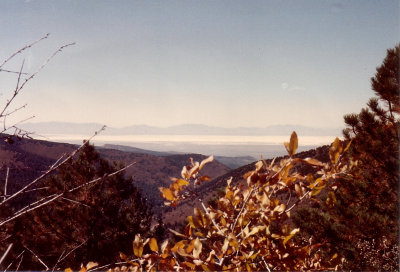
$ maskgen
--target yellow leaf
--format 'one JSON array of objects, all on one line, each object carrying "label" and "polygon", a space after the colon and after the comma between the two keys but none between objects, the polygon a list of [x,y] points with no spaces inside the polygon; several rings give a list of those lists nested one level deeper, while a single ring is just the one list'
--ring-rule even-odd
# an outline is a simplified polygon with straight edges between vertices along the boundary
[{"label": "yellow leaf", "polygon": [[176,182],[177,185],[180,186],[180,187],[189,185],[189,182],[183,179],[178,179]]},{"label": "yellow leaf", "polygon": [[224,243],[221,249],[222,249],[222,253],[224,254],[227,250],[229,245],[229,240],[226,238],[224,241]]},{"label": "yellow leaf", "polygon": [[275,207],[273,211],[275,211],[279,213],[284,211],[286,209],[286,205],[282,203],[282,204],[279,205]]},{"label": "yellow leaf", "polygon": [[159,187],[160,192],[161,192],[163,197],[168,200],[171,201],[173,201],[175,198],[171,190],[167,188],[161,187]]},{"label": "yellow leaf", "polygon": [[139,233],[135,236],[135,240],[133,242],[133,247],[134,255],[138,257],[141,257],[143,252],[143,243]]},{"label": "yellow leaf", "polygon": [[346,152],[350,147],[352,143],[353,139],[351,139],[349,143],[347,145],[343,151],[344,152]]},{"label": "yellow leaf", "polygon": [[196,207],[194,209],[194,217],[195,221],[197,220],[200,226],[203,227],[205,225],[205,221],[204,216],[200,209]]},{"label": "yellow leaf", "polygon": [[338,254],[336,253],[331,257],[330,261],[331,261],[338,257]]},{"label": "yellow leaf", "polygon": [[161,251],[162,253],[166,253],[168,248],[168,244],[169,242],[170,241],[166,240],[161,244]]},{"label": "yellow leaf", "polygon": [[332,163],[332,164],[336,164],[341,153],[342,153],[343,149],[341,142],[338,137],[336,137],[330,149],[329,153],[330,159]]},{"label": "yellow leaf", "polygon": [[204,176],[200,176],[199,179],[203,182],[211,180],[212,179],[208,176],[206,175]]},{"label": "yellow leaf", "polygon": [[191,168],[188,173],[189,178],[191,177],[199,171],[199,166],[197,161],[196,164],[196,165]]},{"label": "yellow leaf", "polygon": [[120,257],[121,259],[126,261],[127,259],[127,255],[121,252],[120,253]]},{"label": "yellow leaf", "polygon": [[65,272],[72,272],[74,271],[70,268],[68,268],[63,271]]},{"label": "yellow leaf", "polygon": [[292,157],[295,153],[298,147],[298,138],[296,132],[293,131],[290,138],[290,142],[285,142],[284,145],[290,157]]},{"label": "yellow leaf", "polygon": [[295,191],[296,193],[299,197],[302,196],[302,191],[299,185],[297,184],[295,184]]},{"label": "yellow leaf", "polygon": [[258,230],[262,230],[266,227],[255,227],[245,236],[247,237],[251,236],[257,233],[258,232],[260,231]]},{"label": "yellow leaf", "polygon": [[256,161],[255,167],[256,165],[256,170],[254,171],[258,172],[262,169],[263,165],[264,165],[262,161],[258,161],[257,163]]},{"label": "yellow leaf", "polygon": [[204,166],[206,164],[213,161],[214,160],[214,156],[212,154],[211,156],[205,159],[200,163],[199,170],[201,170]]},{"label": "yellow leaf", "polygon": [[185,237],[186,239],[186,236],[185,235],[178,232],[174,230],[169,228],[169,231],[176,235],[181,237]]},{"label": "yellow leaf", "polygon": [[321,192],[322,188],[318,187],[314,187],[316,188],[313,188],[311,192],[311,196],[313,196],[319,194]]},{"label": "yellow leaf", "polygon": [[182,249],[186,246],[184,245],[188,242],[186,240],[182,240],[178,242],[177,242],[171,250],[173,252],[178,252],[179,249]]},{"label": "yellow leaf", "polygon": [[181,172],[181,175],[183,179],[187,179],[191,177],[189,175],[188,172],[187,168],[188,167],[184,166]]},{"label": "yellow leaf", "polygon": [[84,267],[83,267],[78,271],[81,272],[86,272],[88,270]]},{"label": "yellow leaf", "polygon": [[198,238],[196,238],[194,243],[193,256],[194,258],[198,259],[202,250],[202,244]]},{"label": "yellow leaf", "polygon": [[192,228],[196,228],[197,226],[195,224],[192,216],[188,216],[187,219],[187,220],[189,224]]},{"label": "yellow leaf", "polygon": [[298,228],[294,229],[290,232],[290,234],[283,240],[283,244],[285,247],[285,245],[294,235],[300,231],[300,229]]},{"label": "yellow leaf", "polygon": [[149,242],[150,249],[154,252],[158,252],[159,248],[158,247],[157,240],[155,238],[151,238]]},{"label": "yellow leaf", "polygon": [[99,265],[97,262],[89,262],[88,264],[87,262],[86,269],[88,270],[95,267]]},{"label": "yellow leaf", "polygon": [[319,166],[323,167],[324,165],[325,164],[315,159],[311,158],[306,158],[302,161],[304,161],[309,164],[312,165]]},{"label": "yellow leaf", "polygon": [[183,264],[187,266],[192,270],[194,270],[196,266],[195,264],[188,262],[184,262]]},{"label": "yellow leaf", "polygon": [[194,248],[194,244],[196,240],[192,240],[188,246],[185,251],[186,251],[186,253],[190,254]]}]

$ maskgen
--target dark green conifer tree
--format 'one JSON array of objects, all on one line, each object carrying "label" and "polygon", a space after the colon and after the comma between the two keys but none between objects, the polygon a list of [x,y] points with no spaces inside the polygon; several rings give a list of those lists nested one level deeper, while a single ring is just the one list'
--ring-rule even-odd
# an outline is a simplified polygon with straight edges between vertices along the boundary
[{"label": "dark green conifer tree", "polygon": [[370,99],[366,107],[358,114],[345,115],[344,120],[347,127],[343,132],[346,140],[352,142],[347,154],[348,161],[357,161],[357,165],[351,172],[351,177],[335,180],[338,186],[335,195],[336,200],[334,204],[331,199],[324,202],[316,208],[303,208],[298,210],[294,217],[294,222],[303,229],[306,239],[311,237],[323,242],[323,252],[328,260],[335,252],[347,259],[344,269],[361,270],[397,270],[399,254],[398,250],[399,228],[398,206],[399,168],[399,121],[400,111],[399,88],[399,66],[400,44],[387,51],[387,55],[371,81],[376,97]]},{"label": "dark green conifer tree", "polygon": [[27,248],[37,255],[50,268],[56,264],[58,269],[69,267],[76,269],[90,261],[94,261],[104,264],[112,263],[119,260],[119,252],[132,253],[132,242],[136,234],[144,236],[149,232],[152,219],[151,209],[148,205],[138,189],[133,185],[132,180],[125,178],[123,172],[111,177],[106,177],[110,173],[120,169],[121,165],[112,164],[101,158],[92,145],[86,144],[78,156],[60,167],[58,172],[42,182],[40,187],[48,187],[46,191],[41,193],[38,198],[55,193],[66,192],[70,189],[88,182],[99,177],[105,177],[100,181],[66,194],[52,203],[22,217],[14,222],[8,240],[14,241],[13,252],[7,259],[15,258],[18,253],[25,249],[25,256],[19,269],[31,270],[33,269],[40,270],[44,268],[33,254],[28,252]]}]

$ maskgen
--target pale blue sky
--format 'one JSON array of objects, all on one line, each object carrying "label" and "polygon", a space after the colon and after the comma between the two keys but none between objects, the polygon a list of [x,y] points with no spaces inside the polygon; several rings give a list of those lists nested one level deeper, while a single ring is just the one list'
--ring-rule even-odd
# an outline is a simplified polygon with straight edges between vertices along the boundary
[{"label": "pale blue sky", "polygon": [[[23,93],[17,102],[30,104],[24,115],[36,114],[35,122],[50,121],[97,122],[117,127],[138,124],[165,126],[187,123],[200,123],[208,125],[229,127],[248,126],[263,127],[275,124],[294,124],[321,127],[343,127],[343,114],[359,111],[373,94],[370,88],[370,77],[374,75],[376,66],[381,64],[387,49],[399,42],[399,1],[333,1],[119,1],[6,1],[0,2],[0,58],[4,59],[17,49],[47,33],[51,33],[50,37],[25,54],[27,71],[32,71],[59,46],[73,41],[77,44],[56,57]],[[10,75],[1,74],[2,98],[6,97],[6,86],[11,86]],[[6,68],[17,69],[22,59],[17,59]]]}]

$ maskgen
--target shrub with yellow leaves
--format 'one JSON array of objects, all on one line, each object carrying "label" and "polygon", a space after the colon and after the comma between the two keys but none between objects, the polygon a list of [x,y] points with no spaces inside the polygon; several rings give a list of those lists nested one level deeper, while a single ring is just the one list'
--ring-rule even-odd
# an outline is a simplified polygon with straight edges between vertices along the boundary
[{"label": "shrub with yellow leaves", "polygon": [[[130,258],[121,253],[121,257],[126,263],[122,270],[139,271],[234,271],[308,270],[317,270],[334,269],[339,258],[335,253],[329,263],[322,263],[318,250],[319,244],[312,241],[295,242],[293,238],[301,229],[293,228],[290,219],[291,211],[305,201],[312,199],[325,188],[331,186],[332,179],[339,175],[346,175],[346,165],[341,162],[342,154],[346,150],[339,139],[335,139],[330,150],[330,163],[324,163],[312,158],[301,159],[294,157],[298,144],[297,134],[293,132],[289,142],[285,144],[289,156],[276,164],[260,161],[255,164],[255,169],[245,174],[244,178],[247,184],[232,185],[229,179],[225,190],[225,195],[218,199],[217,207],[206,207],[200,198],[201,208],[194,208],[194,215],[187,217],[187,225],[182,233],[170,230],[177,237],[176,242],[167,241],[161,242],[153,238],[144,240],[138,234],[133,243],[134,256]],[[197,197],[195,187],[199,182],[210,179],[200,174],[205,164],[213,160],[212,156],[201,162],[194,162],[183,168],[180,178],[173,179],[169,188],[159,188],[166,204],[175,206],[182,200],[189,197]],[[294,171],[296,164],[308,164],[316,169],[316,174],[302,175]],[[120,271],[120,266],[110,271]]]}]

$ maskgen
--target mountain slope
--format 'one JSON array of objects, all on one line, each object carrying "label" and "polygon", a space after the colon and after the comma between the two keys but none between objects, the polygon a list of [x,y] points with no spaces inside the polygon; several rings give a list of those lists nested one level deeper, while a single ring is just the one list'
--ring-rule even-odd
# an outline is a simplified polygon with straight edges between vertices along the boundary
[{"label": "mountain slope", "polygon": [[[0,188],[4,188],[7,166],[10,170],[10,175],[7,190],[11,194],[46,171],[62,154],[68,154],[74,150],[78,146],[70,144],[57,143],[39,140],[25,139],[21,141],[16,141],[11,145],[3,141],[0,142],[0,158],[2,165],[0,169]],[[170,177],[180,176],[182,166],[188,164],[191,157],[196,160],[204,160],[206,156],[195,154],[185,154],[162,156],[158,156],[147,154],[134,153],[117,150],[101,148],[97,148],[101,156],[111,161],[121,162],[125,164],[136,163],[126,170],[126,176],[133,176],[133,181],[138,188],[140,188],[145,196],[154,207],[155,212],[161,212],[160,207],[162,200],[159,196],[158,187],[169,185]],[[229,167],[225,166],[216,160],[203,170],[206,175],[213,176],[219,176],[229,171]]]}]

